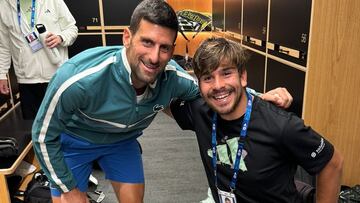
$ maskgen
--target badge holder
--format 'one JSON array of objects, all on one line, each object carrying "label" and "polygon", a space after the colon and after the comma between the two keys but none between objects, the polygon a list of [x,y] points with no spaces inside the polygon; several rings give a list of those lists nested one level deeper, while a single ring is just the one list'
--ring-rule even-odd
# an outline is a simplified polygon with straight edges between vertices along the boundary
[{"label": "badge holder", "polygon": [[220,202],[221,203],[237,203],[236,199],[235,194],[234,194],[230,192],[226,192],[219,189],[218,190],[218,194]]},{"label": "badge holder", "polygon": [[28,34],[25,37],[25,38],[29,45],[33,53],[34,53],[43,48],[43,46],[35,32],[32,32]]}]

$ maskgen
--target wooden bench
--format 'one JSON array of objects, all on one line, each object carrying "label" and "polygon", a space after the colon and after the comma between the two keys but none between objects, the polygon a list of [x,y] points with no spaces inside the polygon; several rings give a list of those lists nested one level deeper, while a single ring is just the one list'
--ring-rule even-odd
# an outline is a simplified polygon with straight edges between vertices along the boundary
[{"label": "wooden bench", "polygon": [[[16,170],[19,166],[22,161],[24,160],[31,164],[32,164],[39,168],[39,166],[35,158],[34,153],[32,148],[31,137],[31,131],[32,121],[28,120],[23,120],[22,118],[20,105],[17,105],[14,109],[10,111],[7,115],[0,120],[0,137],[13,137],[17,139],[19,146],[19,156],[12,158],[0,158],[0,203],[11,203],[11,199],[8,188],[7,177],[12,175]],[[28,175],[29,176],[24,177],[20,184],[19,190],[25,190],[27,183],[31,180],[32,176]]]}]

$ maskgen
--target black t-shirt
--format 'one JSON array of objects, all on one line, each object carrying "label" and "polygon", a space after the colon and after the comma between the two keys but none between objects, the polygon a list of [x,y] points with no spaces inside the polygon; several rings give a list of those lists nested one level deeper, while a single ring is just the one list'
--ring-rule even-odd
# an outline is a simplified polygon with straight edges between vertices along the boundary
[{"label": "black t-shirt", "polygon": [[[298,165],[302,166],[309,174],[317,174],[322,170],[332,157],[334,150],[333,146],[321,136],[309,127],[304,125],[303,120],[297,117],[295,114],[287,112],[267,102],[255,97],[253,102],[253,106],[247,135],[240,165],[239,175],[237,180],[235,193],[238,202],[274,202],[278,203],[282,202],[286,203],[298,201],[294,180],[294,175]],[[201,98],[190,102],[178,101],[173,102],[171,106],[171,110],[174,117],[181,128],[185,130],[192,130],[196,132],[200,153],[214,199],[218,202],[217,192],[214,181],[214,177],[212,164],[211,139],[211,128],[213,112]],[[217,151],[218,157],[217,174],[218,188],[224,191],[229,191],[229,185],[233,172],[231,166],[235,160],[235,156],[238,146],[238,140],[240,133],[243,118],[231,121],[222,120],[218,115],[217,128]]]}]

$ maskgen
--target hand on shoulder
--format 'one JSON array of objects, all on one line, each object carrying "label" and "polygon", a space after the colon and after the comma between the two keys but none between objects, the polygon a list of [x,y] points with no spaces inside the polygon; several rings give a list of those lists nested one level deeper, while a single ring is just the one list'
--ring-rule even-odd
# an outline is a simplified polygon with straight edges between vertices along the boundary
[{"label": "hand on shoulder", "polygon": [[282,108],[288,108],[291,104],[293,102],[293,98],[286,88],[280,87],[277,88],[272,90],[271,90],[265,93],[260,96],[262,99],[273,103],[278,106]]}]

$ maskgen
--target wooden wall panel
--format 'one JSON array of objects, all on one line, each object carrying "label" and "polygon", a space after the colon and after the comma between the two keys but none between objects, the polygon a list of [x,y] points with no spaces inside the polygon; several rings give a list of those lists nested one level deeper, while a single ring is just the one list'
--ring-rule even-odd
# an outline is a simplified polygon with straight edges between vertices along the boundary
[{"label": "wooden wall panel", "polygon": [[212,11],[212,0],[167,0],[167,3],[172,6],[175,11],[177,11],[187,9],[195,10],[199,12],[206,12],[211,13]]},{"label": "wooden wall panel", "polygon": [[360,51],[359,53],[360,43],[360,4],[360,0],[335,0],[331,1],[314,1],[313,10],[313,23],[311,32],[309,61],[307,79],[305,98],[304,115],[305,122],[310,125],[334,143],[344,156],[345,160],[345,164],[343,180],[343,184],[353,185],[360,183],[360,161],[359,157],[360,153],[360,95],[360,70],[359,65]]},{"label": "wooden wall panel", "polygon": [[[194,55],[196,50],[202,41],[207,38],[211,36],[212,36],[211,32],[199,32],[193,40],[192,37],[195,33],[196,32],[187,32],[185,33],[186,37],[191,41],[188,44],[188,53],[190,57],[194,57],[192,56]],[[186,52],[186,41],[183,36],[179,33],[177,38],[176,43],[174,54],[180,55],[184,56]]]},{"label": "wooden wall panel", "polygon": [[[194,0],[167,0],[167,1],[172,7],[175,11],[179,11],[181,10],[188,9],[193,10],[199,12],[205,12],[211,14],[212,10],[212,0],[200,0],[202,1]],[[193,56],[196,50],[199,45],[203,40],[211,35],[211,33],[209,32],[201,32],[197,34],[194,38],[195,39],[191,38],[195,35],[195,32],[186,32],[185,34],[190,41],[188,44],[189,51],[189,56]],[[183,36],[179,33],[176,41],[176,45],[174,53],[175,54],[184,56],[186,52],[186,41]]]}]

